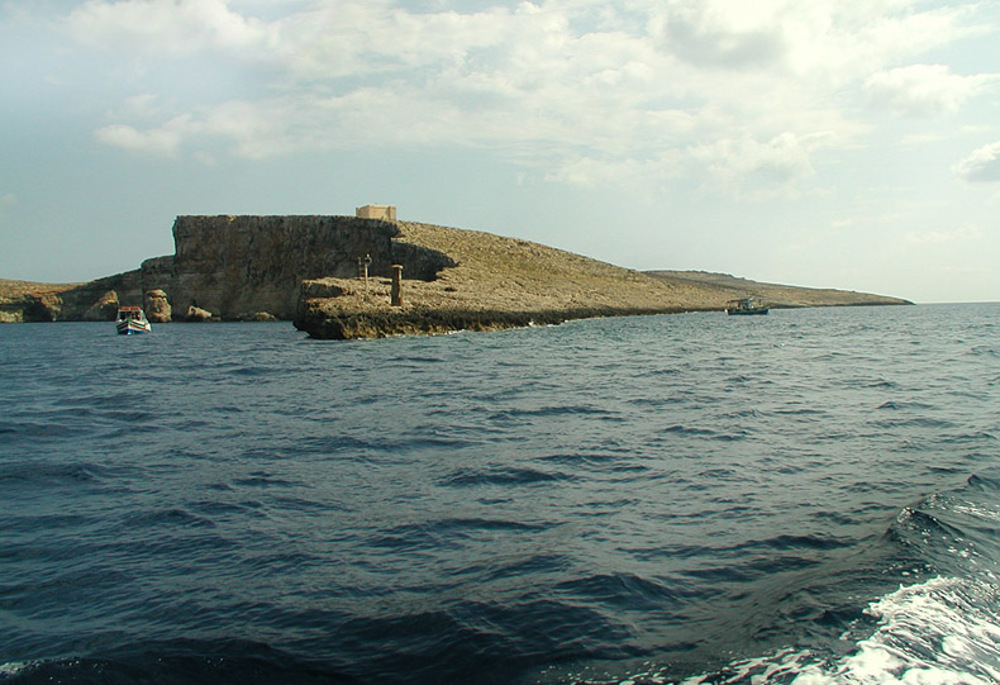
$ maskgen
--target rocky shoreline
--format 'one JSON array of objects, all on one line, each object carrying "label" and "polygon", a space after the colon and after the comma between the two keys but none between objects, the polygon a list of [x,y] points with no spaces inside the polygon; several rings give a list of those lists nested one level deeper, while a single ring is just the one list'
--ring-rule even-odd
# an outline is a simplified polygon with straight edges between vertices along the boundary
[{"label": "rocky shoreline", "polygon": [[535,243],[482,232],[417,223],[343,217],[256,217],[178,217],[174,225],[175,255],[146,260],[140,269],[87,283],[63,285],[0,281],[0,322],[34,321],[111,320],[120,304],[142,304],[155,322],[183,320],[216,321],[288,320],[315,339],[347,339],[556,324],[580,318],[722,310],[730,299],[752,295],[765,299],[774,307],[912,304],[903,299],[864,293],[763,284],[725,275],[700,272],[638,272]]},{"label": "rocky shoreline", "polygon": [[558,325],[573,320],[591,318],[679,313],[691,310],[674,308],[650,310],[599,308],[580,308],[561,310],[533,311],[468,310],[380,311],[359,312],[350,314],[306,314],[293,321],[296,328],[317,339],[343,340],[408,335],[435,335],[461,331],[482,332],[524,327]]}]

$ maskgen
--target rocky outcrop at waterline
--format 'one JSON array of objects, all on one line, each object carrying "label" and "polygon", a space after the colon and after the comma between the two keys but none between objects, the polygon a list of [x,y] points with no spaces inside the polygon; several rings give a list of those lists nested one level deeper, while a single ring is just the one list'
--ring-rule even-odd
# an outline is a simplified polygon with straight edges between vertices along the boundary
[{"label": "rocky outcrop at waterline", "polygon": [[[753,282],[721,283],[686,272],[641,273],[527,241],[481,232],[418,223],[331,216],[179,216],[173,226],[175,254],[146,260],[139,269],[83,284],[51,285],[0,281],[0,321],[111,320],[120,304],[144,304],[154,321],[240,321],[289,320],[313,337],[339,339],[460,330],[488,330],[601,316],[719,310],[733,297],[759,294]],[[809,291],[808,306],[855,304],[906,304],[906,300],[844,291],[817,291],[779,286],[790,292]]]},{"label": "rocky outcrop at waterline", "polygon": [[146,304],[144,308],[148,319],[151,323],[169,323],[172,319],[172,307],[169,302],[168,297],[165,291],[158,289],[146,291],[144,300]]}]

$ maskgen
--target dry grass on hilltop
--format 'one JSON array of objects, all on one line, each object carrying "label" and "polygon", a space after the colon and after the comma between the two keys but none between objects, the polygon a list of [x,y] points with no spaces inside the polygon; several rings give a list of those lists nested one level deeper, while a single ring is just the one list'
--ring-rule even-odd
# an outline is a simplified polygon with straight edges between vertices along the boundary
[{"label": "dry grass on hilltop", "polygon": [[694,271],[649,271],[649,275],[677,282],[685,282],[715,288],[727,293],[729,300],[753,295],[774,307],[784,308],[838,306],[875,305],[889,304],[893,305],[910,304],[908,301],[893,297],[826,288],[810,288],[758,282],[725,274]]},{"label": "dry grass on hilltop", "polygon": [[5,299],[11,299],[26,296],[24,295],[38,296],[59,293],[77,286],[81,284],[58,284],[44,283],[14,280],[0,279],[0,298]]},{"label": "dry grass on hilltop", "polygon": [[513,311],[531,311],[578,308],[656,310],[669,311],[716,308],[724,303],[717,288],[694,283],[673,282],[531,242],[479,232],[402,221],[400,240],[443,252],[455,260],[458,266],[443,270],[437,280],[429,283],[405,282],[407,297],[413,306],[459,309],[497,309]]},{"label": "dry grass on hilltop", "polygon": [[[446,253],[458,266],[443,269],[435,281],[404,280],[404,310],[540,312],[577,311],[650,313],[723,309],[729,300],[754,295],[778,307],[874,304],[903,304],[904,300],[845,291],[812,289],[758,283],[721,274],[670,271],[638,272],[532,242],[482,232],[411,222],[399,222],[401,233],[397,240]],[[372,279],[366,294],[357,281],[342,279],[323,279],[342,288],[346,294],[323,305],[332,315],[388,309],[389,279]]]}]

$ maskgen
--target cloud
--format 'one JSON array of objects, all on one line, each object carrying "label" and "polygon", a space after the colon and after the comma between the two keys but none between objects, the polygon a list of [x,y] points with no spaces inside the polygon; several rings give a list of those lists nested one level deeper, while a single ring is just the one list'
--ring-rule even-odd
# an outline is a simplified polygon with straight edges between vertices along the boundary
[{"label": "cloud", "polygon": [[198,128],[192,125],[188,116],[181,116],[170,121],[161,127],[141,131],[130,125],[116,124],[103,127],[95,132],[97,139],[106,144],[138,153],[159,156],[175,156],[186,136]]},{"label": "cloud", "polygon": [[862,3],[843,2],[838,0],[815,0],[805,3],[788,0],[763,0],[735,5],[729,0],[664,0],[652,13],[650,25],[663,50],[693,64],[742,70],[765,67],[835,83],[845,83],[889,63],[902,61],[980,30],[966,24],[970,9],[945,7],[929,9],[912,0],[878,0]]},{"label": "cloud", "polygon": [[266,44],[268,33],[264,24],[258,20],[245,18],[230,10],[225,0],[124,0],[116,2],[89,0],[65,17],[64,24],[75,39],[84,44],[109,49],[157,50],[173,53],[186,53],[208,48],[226,49],[260,47]]},{"label": "cloud", "polygon": [[964,76],[952,74],[946,66],[918,64],[875,73],[865,81],[864,90],[871,105],[875,107],[889,109],[906,116],[931,117],[955,113],[969,99],[981,92],[989,84],[997,81],[997,76],[988,75]]},{"label": "cloud", "polygon": [[[142,94],[115,111],[95,135],[109,145],[150,154],[205,156],[205,147],[252,159],[313,150],[446,146],[487,148],[540,171],[540,176],[585,184],[617,178],[627,185],[643,173],[670,180],[678,170],[698,174],[703,186],[743,197],[792,192],[796,184],[814,174],[821,151],[851,141],[865,126],[832,105],[841,89],[859,86],[873,72],[968,33],[963,10],[927,9],[915,0],[874,0],[870,2],[768,0],[737,6],[728,0],[635,0],[614,4],[582,0],[539,0],[493,5],[481,11],[413,10],[394,0],[330,0],[270,5],[270,18],[250,17],[236,0],[89,0],[65,18],[64,28],[83,46],[112,52],[120,60],[154,63],[129,85]],[[940,73],[929,96],[915,86],[922,72],[913,67],[870,79],[872,96],[930,109],[957,106],[977,89],[975,78]],[[154,82],[171,60],[235,64],[248,87],[230,97],[205,95],[181,80]]]},{"label": "cloud", "polygon": [[655,29],[665,49],[686,61],[699,65],[743,69],[772,63],[784,57],[789,48],[779,23],[772,21],[774,12],[765,7],[754,8],[748,5],[722,7],[718,2],[687,3],[673,2],[668,4],[668,9],[655,16]]},{"label": "cloud", "polygon": [[1000,182],[1000,142],[996,142],[977,149],[973,153],[953,167],[953,171],[961,178],[970,182]]},{"label": "cloud", "polygon": [[833,143],[834,137],[830,135],[819,135],[803,138],[791,132],[786,132],[763,142],[748,136],[740,138],[723,138],[709,145],[701,145],[692,150],[692,157],[703,169],[710,183],[734,196],[746,199],[762,199],[782,195],[796,195],[795,183],[815,174],[810,152]]},{"label": "cloud", "polygon": [[964,226],[949,230],[941,231],[932,231],[920,233],[913,232],[906,234],[906,240],[911,243],[929,245],[941,245],[954,242],[974,240],[980,237],[982,232],[979,226]]},{"label": "cloud", "polygon": [[649,159],[623,158],[618,157],[604,158],[593,156],[567,156],[559,162],[557,168],[545,175],[546,179],[588,188],[617,185],[626,185],[632,195],[653,197],[665,186],[682,178],[687,168],[687,162],[684,154],[678,151],[667,151]]}]

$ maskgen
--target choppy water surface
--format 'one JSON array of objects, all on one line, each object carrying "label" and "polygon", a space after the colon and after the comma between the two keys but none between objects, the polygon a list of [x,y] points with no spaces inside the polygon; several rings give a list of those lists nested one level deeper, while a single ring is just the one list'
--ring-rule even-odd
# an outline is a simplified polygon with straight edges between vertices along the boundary
[{"label": "choppy water surface", "polygon": [[702,314],[583,321],[550,328],[345,343],[309,341],[287,324],[163,325],[148,336],[117,337],[110,323],[0,326],[0,678],[14,681],[551,683],[950,682],[984,683],[1000,681],[1000,468],[1000,304],[781,311],[749,318]]}]

